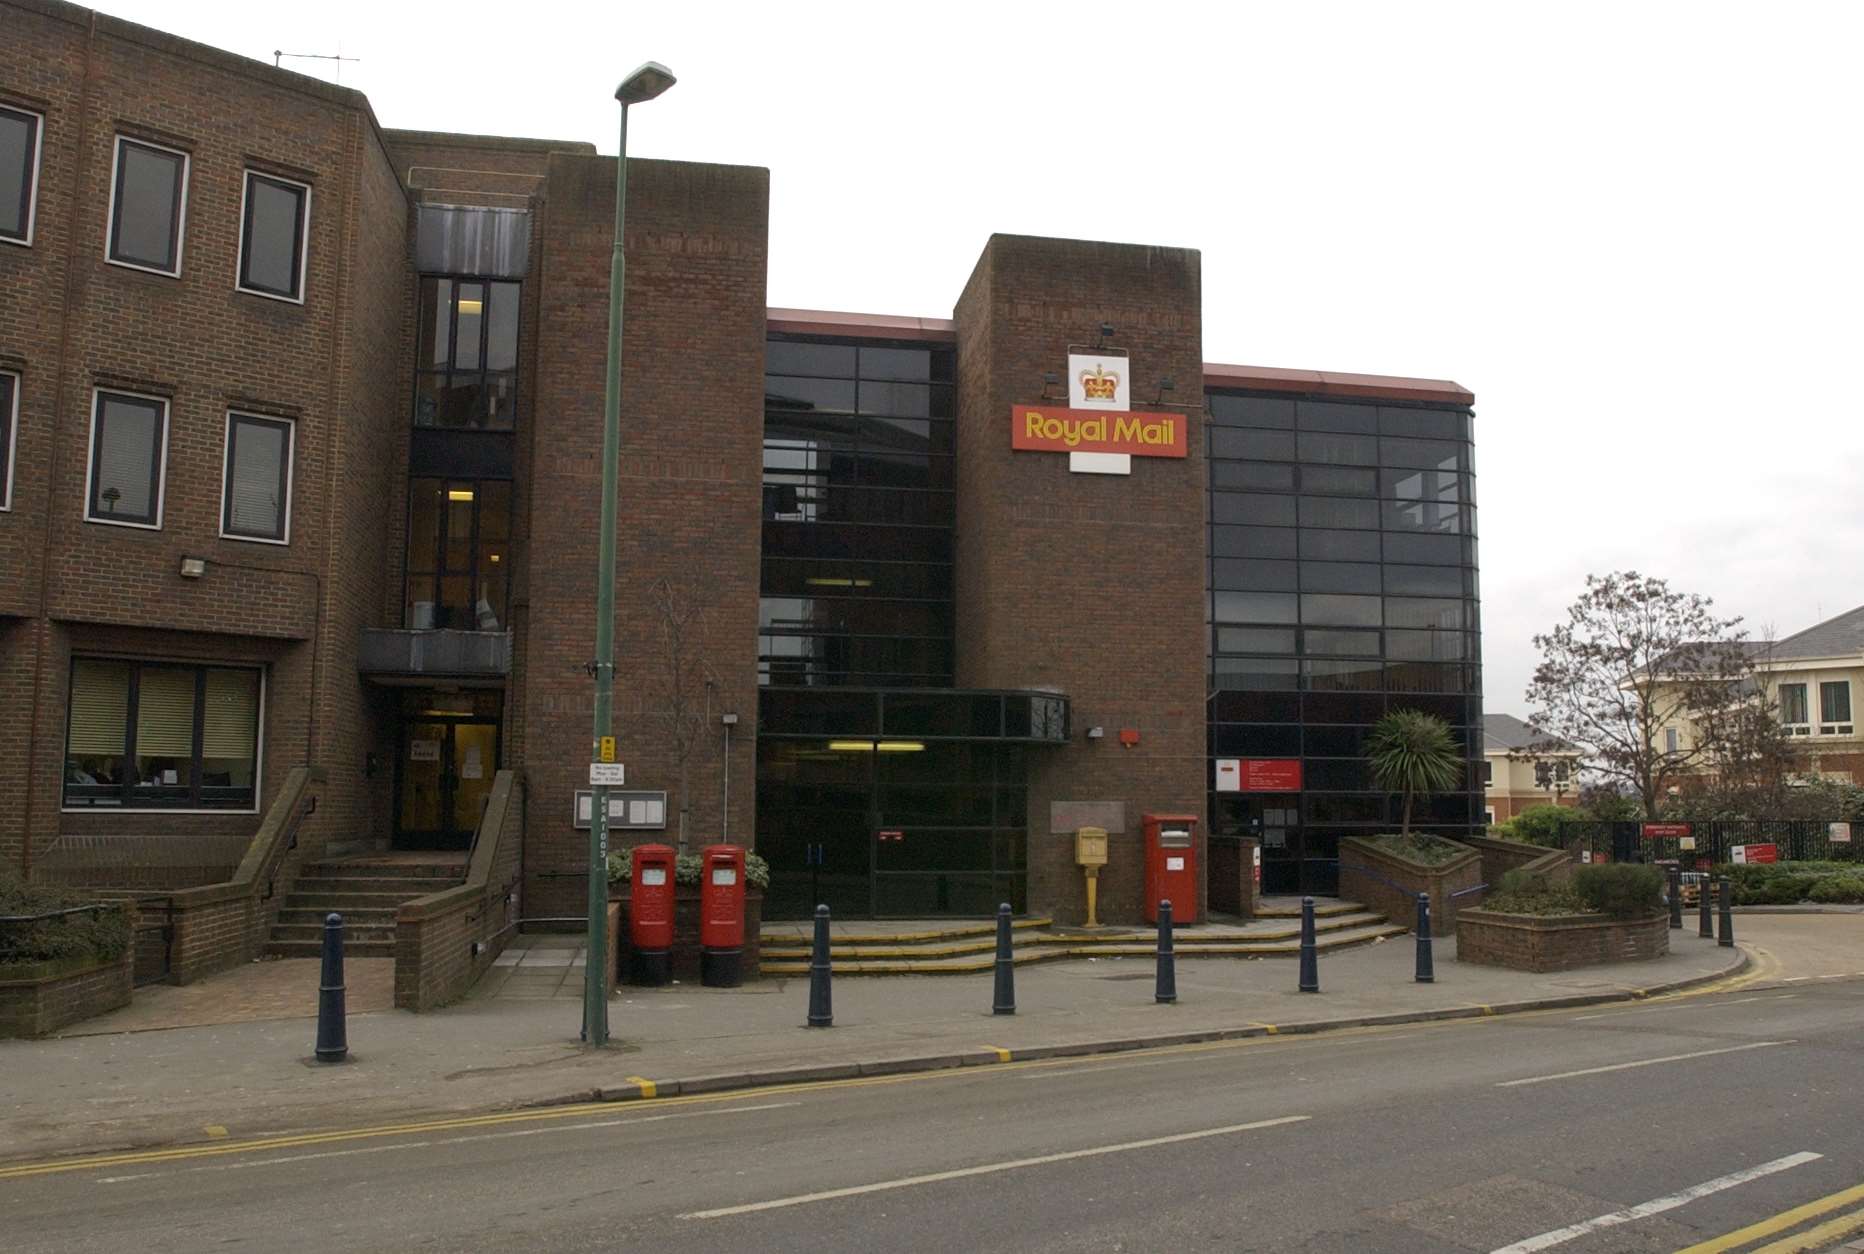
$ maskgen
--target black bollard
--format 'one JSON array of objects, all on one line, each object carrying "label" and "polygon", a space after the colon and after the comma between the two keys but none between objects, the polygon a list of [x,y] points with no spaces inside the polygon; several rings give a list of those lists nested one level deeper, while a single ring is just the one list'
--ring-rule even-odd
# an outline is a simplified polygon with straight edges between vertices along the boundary
[{"label": "black bollard", "polygon": [[1014,961],[1012,951],[1012,911],[1009,903],[1002,903],[998,910],[994,990],[992,1012],[997,1015],[1012,1015],[1016,1013],[1014,986]]},{"label": "black bollard", "polygon": [[1417,944],[1415,982],[1424,983],[1434,983],[1434,974],[1430,914],[1430,899],[1428,893],[1419,893],[1417,899],[1417,914],[1416,937]]},{"label": "black bollard", "polygon": [[1682,929],[1681,873],[1680,866],[1672,866],[1668,871],[1667,887],[1669,902],[1669,928],[1674,929]]},{"label": "black bollard", "polygon": [[343,1061],[347,1055],[346,1022],[342,916],[336,912],[327,916],[324,926],[315,1057],[322,1062],[332,1063]]},{"label": "black bollard", "polygon": [[1172,908],[1170,900],[1161,900],[1158,909],[1158,927],[1155,1002],[1159,1004],[1173,1004],[1176,1000]]},{"label": "black bollard", "polygon": [[831,999],[831,981],[832,973],[830,939],[830,909],[825,905],[819,905],[816,911],[812,954],[810,968],[810,988],[807,1021],[808,1027],[830,1027],[833,1023]]},{"label": "black bollard", "polygon": [[1698,934],[1700,938],[1708,939],[1713,937],[1712,911],[1711,896],[1713,881],[1706,875],[1701,878],[1699,886],[1699,921]]},{"label": "black bollard", "polygon": [[1299,992],[1319,993],[1315,928],[1314,900],[1311,896],[1302,898],[1301,934],[1299,950]]},{"label": "black bollard", "polygon": [[1733,947],[1735,943],[1734,939],[1732,914],[1733,884],[1731,879],[1725,878],[1720,881],[1721,886],[1719,915],[1720,921],[1720,932],[1718,944],[1723,947]]}]

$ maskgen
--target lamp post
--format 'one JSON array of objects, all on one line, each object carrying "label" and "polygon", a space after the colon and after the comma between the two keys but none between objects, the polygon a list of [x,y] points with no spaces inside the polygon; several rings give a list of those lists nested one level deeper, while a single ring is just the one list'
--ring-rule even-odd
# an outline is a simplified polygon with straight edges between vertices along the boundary
[{"label": "lamp post", "polygon": [[[654,99],[675,83],[674,75],[662,65],[650,61],[639,66],[616,88],[615,97],[621,106],[610,283],[596,626],[593,762],[598,759],[601,740],[613,735],[612,702],[614,671],[614,611],[620,411],[620,374],[625,268],[623,243],[627,172],[627,123],[629,106]],[[608,1042],[606,953],[608,784],[593,784],[589,860],[588,933],[582,1037],[590,1046],[603,1046]]]}]

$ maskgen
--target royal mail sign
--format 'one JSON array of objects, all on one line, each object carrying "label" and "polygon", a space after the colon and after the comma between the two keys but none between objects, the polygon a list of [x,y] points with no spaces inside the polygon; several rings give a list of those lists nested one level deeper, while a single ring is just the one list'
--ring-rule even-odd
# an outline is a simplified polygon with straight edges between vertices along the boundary
[{"label": "royal mail sign", "polygon": [[1012,448],[1017,450],[1079,453],[1088,452],[1157,457],[1182,458],[1187,456],[1187,419],[1181,414],[1101,411],[1024,404],[1012,406]]}]

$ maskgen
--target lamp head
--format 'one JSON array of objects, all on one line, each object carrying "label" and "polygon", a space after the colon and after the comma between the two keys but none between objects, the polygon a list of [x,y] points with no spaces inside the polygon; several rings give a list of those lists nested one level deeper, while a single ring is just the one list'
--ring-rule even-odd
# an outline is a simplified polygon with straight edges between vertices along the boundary
[{"label": "lamp head", "polygon": [[660,95],[676,82],[675,76],[662,64],[650,61],[638,67],[623,80],[616,90],[615,97],[624,106],[642,103]]}]

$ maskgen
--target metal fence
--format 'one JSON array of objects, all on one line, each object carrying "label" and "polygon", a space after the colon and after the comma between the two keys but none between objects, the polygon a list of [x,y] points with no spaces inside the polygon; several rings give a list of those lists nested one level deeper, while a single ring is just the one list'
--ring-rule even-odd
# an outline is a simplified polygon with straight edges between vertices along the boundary
[{"label": "metal fence", "polygon": [[1568,847],[1586,861],[1677,862],[1683,866],[1701,868],[1735,861],[1735,846],[1772,846],[1771,850],[1757,850],[1755,860],[1788,862],[1811,861],[1864,862],[1864,856],[1850,837],[1852,825],[1841,820],[1713,820],[1682,823],[1645,823],[1638,821],[1570,821],[1560,827]]}]

